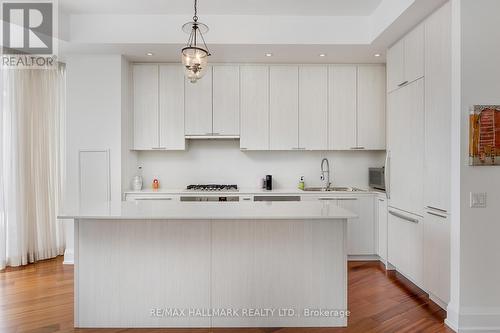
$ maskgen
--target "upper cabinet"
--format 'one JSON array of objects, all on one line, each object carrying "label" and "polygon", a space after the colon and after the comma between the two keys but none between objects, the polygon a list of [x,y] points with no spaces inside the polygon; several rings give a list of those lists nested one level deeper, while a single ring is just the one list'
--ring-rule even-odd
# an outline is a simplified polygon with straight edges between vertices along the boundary
[{"label": "upper cabinet", "polygon": [[379,150],[384,150],[386,146],[386,73],[385,66],[381,65],[358,65],[357,84],[357,139],[356,146],[358,149]]},{"label": "upper cabinet", "polygon": [[185,139],[210,138],[240,138],[240,148],[244,150],[385,150],[385,66],[378,65],[256,65],[215,64],[211,66],[203,78],[195,83],[188,82],[183,76],[182,66],[175,64],[137,64],[133,66],[134,84],[134,149],[141,150],[159,149],[174,150],[185,149]]},{"label": "upper cabinet", "polygon": [[146,149],[159,148],[159,128],[158,98],[159,94],[158,79],[158,65],[133,65],[133,71],[134,125],[134,149]]},{"label": "upper cabinet", "polygon": [[328,150],[328,139],[327,135],[328,131],[328,66],[312,66],[300,66],[299,72],[299,149],[306,150]]},{"label": "upper cabinet", "polygon": [[299,70],[298,66],[270,66],[269,71],[269,84],[270,90],[269,113],[269,139],[270,137],[269,148],[272,150],[293,150],[299,148],[298,137],[299,106],[298,103]]},{"label": "upper cabinet", "polygon": [[330,67],[329,76],[329,150],[385,150],[385,116],[386,112],[385,65],[335,65]]},{"label": "upper cabinet", "polygon": [[204,136],[206,135],[211,136],[213,132],[212,123],[212,68],[209,67],[203,78],[194,83],[185,80],[185,134],[188,136]]},{"label": "upper cabinet", "polygon": [[249,65],[240,67],[240,110],[241,114],[240,121],[240,148],[243,150],[269,150],[269,67],[264,65]]},{"label": "upper cabinet", "polygon": [[240,123],[239,119],[240,113],[239,65],[215,65],[210,67],[204,77],[195,83],[185,80],[185,94],[186,98],[185,119],[186,123],[185,128],[185,133],[187,137],[207,136],[214,137],[239,137]]},{"label": "upper cabinet", "polygon": [[387,91],[390,92],[416,80],[424,76],[424,25],[421,24],[390,48],[387,52]]},{"label": "upper cabinet", "polygon": [[230,136],[239,136],[240,132],[240,91],[239,82],[240,80],[239,65],[215,65],[213,68],[213,116],[212,121],[213,131],[212,129],[213,135]]},{"label": "upper cabinet", "polygon": [[159,133],[160,147],[170,150],[185,150],[184,125],[184,76],[183,67],[176,65],[159,65],[159,85],[160,89],[159,98]]},{"label": "upper cabinet", "polygon": [[329,149],[334,150],[349,150],[356,147],[356,131],[357,85],[357,67],[354,65],[335,65],[330,67],[329,74]]},{"label": "upper cabinet", "polygon": [[166,150],[181,150],[185,149],[184,129],[184,77],[182,71],[182,67],[178,65],[160,65],[138,64],[133,66],[134,128],[134,149],[139,150],[151,150],[155,149]]}]

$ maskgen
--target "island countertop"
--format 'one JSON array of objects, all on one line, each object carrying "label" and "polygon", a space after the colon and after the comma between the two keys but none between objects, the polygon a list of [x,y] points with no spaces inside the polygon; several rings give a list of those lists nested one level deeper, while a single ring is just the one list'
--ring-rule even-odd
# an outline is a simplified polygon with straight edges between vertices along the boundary
[{"label": "island countertop", "polygon": [[136,220],[140,219],[149,220],[233,220],[239,219],[244,220],[264,219],[269,220],[309,220],[348,219],[358,217],[354,213],[328,202],[207,202],[169,202],[152,200],[150,201],[114,201],[98,203],[77,207],[64,209],[58,217],[62,219],[111,220]]}]

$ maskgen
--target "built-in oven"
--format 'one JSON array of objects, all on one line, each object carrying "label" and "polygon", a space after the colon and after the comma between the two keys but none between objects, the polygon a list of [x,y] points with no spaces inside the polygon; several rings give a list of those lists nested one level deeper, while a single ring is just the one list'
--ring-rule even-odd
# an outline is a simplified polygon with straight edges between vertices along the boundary
[{"label": "built-in oven", "polygon": [[239,201],[239,196],[231,195],[228,196],[224,195],[202,195],[194,196],[191,195],[187,196],[181,196],[180,199],[181,202],[235,202]]}]

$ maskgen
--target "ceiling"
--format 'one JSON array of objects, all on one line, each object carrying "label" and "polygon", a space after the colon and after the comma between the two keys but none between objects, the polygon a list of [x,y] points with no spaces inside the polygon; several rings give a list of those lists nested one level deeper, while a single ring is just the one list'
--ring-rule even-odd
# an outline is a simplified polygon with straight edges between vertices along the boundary
[{"label": "ceiling", "polygon": [[[206,39],[212,55],[210,62],[257,63],[384,63],[386,49],[441,5],[448,0],[199,0],[199,17],[211,27]],[[187,38],[180,28],[192,14],[193,0],[59,0],[61,11],[59,22],[59,55],[62,60],[71,55],[86,54],[120,54],[134,62],[180,62],[179,52]],[[272,53],[272,57],[267,57],[266,53]]]},{"label": "ceiling", "polygon": [[[264,0],[198,0],[198,7],[201,15],[261,15],[337,16],[366,16],[371,15],[383,0]],[[65,12],[73,14],[152,14],[175,15],[183,14],[191,16],[193,12],[193,1],[187,0],[59,0],[60,8]]]},{"label": "ceiling", "polygon": [[[368,45],[227,45],[213,44],[209,46],[212,53],[210,63],[301,63],[305,64],[328,63],[385,63],[385,55],[384,48]],[[122,54],[132,62],[180,62],[180,51],[184,44],[147,44],[135,45],[123,44],[91,45],[80,44],[71,48],[71,53],[76,54]],[[64,54],[65,48],[60,46]],[[265,55],[271,53],[271,58]],[[146,56],[150,52],[154,55]],[[379,52],[379,58],[375,56]]]}]

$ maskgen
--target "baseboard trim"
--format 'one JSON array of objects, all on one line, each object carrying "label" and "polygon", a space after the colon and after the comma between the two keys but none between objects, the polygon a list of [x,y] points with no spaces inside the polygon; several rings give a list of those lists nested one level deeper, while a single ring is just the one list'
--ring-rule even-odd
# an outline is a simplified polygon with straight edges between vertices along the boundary
[{"label": "baseboard trim", "polygon": [[447,311],[448,305],[447,303],[443,301],[438,297],[428,292],[429,297],[431,301],[432,301],[444,310]]},{"label": "baseboard trim", "polygon": [[379,256],[377,255],[348,255],[348,261],[381,261],[383,262]]},{"label": "baseboard trim", "polygon": [[63,264],[68,265],[73,265],[74,263],[74,254],[73,250],[69,249],[66,249],[64,253],[64,259]]},{"label": "baseboard trim", "polygon": [[458,332],[477,333],[483,333],[500,332],[500,307],[462,307],[460,310],[458,324]]}]

